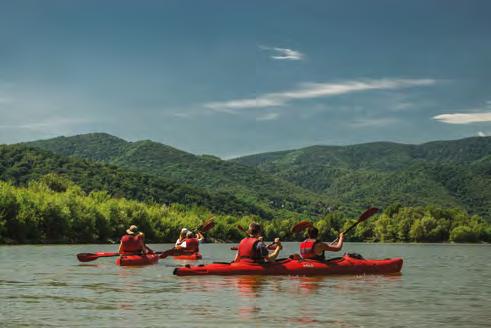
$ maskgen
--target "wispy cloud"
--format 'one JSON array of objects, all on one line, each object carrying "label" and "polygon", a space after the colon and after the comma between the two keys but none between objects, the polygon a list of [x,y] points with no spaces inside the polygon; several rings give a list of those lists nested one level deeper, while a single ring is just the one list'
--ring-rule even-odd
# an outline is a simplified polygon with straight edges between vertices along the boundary
[{"label": "wispy cloud", "polygon": [[205,104],[205,107],[218,111],[231,111],[241,109],[261,108],[282,106],[291,101],[305,99],[333,96],[357,92],[372,90],[380,90],[395,89],[419,86],[428,86],[436,83],[436,80],[430,79],[381,79],[377,80],[355,81],[349,81],[338,83],[306,83],[300,84],[298,88],[281,92],[263,94],[255,98],[248,98],[217,102],[212,102]]},{"label": "wispy cloud", "polygon": [[299,51],[291,49],[286,48],[272,47],[260,46],[260,49],[265,50],[271,53],[269,57],[275,60],[301,60],[304,58],[304,54]]},{"label": "wispy cloud", "polygon": [[478,136],[482,137],[486,137],[486,134],[484,132],[480,131],[478,132]]},{"label": "wispy cloud", "polygon": [[256,117],[256,120],[259,121],[264,121],[275,120],[279,117],[279,113],[277,113],[271,112],[273,113],[264,114],[266,115]]},{"label": "wispy cloud", "polygon": [[369,118],[365,119],[360,119],[355,121],[350,124],[353,127],[380,127],[390,125],[398,122],[399,120],[395,118]]},{"label": "wispy cloud", "polygon": [[79,118],[70,118],[58,117],[54,117],[43,121],[23,123],[4,124],[0,125],[0,129],[25,129],[29,130],[42,131],[49,130],[71,126],[90,122],[90,120]]},{"label": "wispy cloud", "polygon": [[434,119],[444,123],[453,124],[466,124],[480,122],[491,122],[491,112],[478,112],[474,113],[461,113],[443,114],[432,117]]}]

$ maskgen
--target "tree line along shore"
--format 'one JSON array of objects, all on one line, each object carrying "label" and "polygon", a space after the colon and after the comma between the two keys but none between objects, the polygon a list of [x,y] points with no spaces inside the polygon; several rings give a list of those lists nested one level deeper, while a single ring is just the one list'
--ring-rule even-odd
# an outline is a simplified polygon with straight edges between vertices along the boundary
[{"label": "tree line along shore", "polygon": [[[16,186],[8,182],[0,182],[0,244],[46,243],[100,243],[117,242],[128,226],[132,224],[138,225],[144,233],[147,242],[159,243],[174,242],[181,227],[196,228],[206,218],[213,216],[217,224],[207,235],[208,240],[234,242],[239,241],[243,236],[243,232],[239,230],[238,225],[246,226],[253,221],[261,223],[264,228],[264,237],[269,240],[278,237],[286,241],[300,240],[302,236],[291,234],[291,227],[301,220],[312,219],[319,230],[321,240],[334,240],[339,232],[353,223],[357,219],[335,211],[318,218],[309,217],[305,215],[286,213],[269,220],[253,215],[234,215],[216,214],[202,207],[177,204],[163,204],[111,197],[107,191],[84,192],[81,187],[65,178],[50,174],[29,182],[27,186]],[[389,242],[491,242],[491,225],[477,215],[470,215],[461,209],[445,208],[428,205],[424,207],[405,207],[395,204],[385,207],[380,213],[360,225],[346,237],[348,241]]]}]

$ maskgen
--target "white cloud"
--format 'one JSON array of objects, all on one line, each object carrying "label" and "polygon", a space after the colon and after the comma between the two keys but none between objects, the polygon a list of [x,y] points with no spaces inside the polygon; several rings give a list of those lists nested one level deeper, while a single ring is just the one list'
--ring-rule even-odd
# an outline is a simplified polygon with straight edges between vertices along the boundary
[{"label": "white cloud", "polygon": [[278,118],[279,117],[279,113],[269,113],[262,116],[256,117],[256,120],[259,121],[265,121],[274,120]]},{"label": "white cloud", "polygon": [[480,122],[491,122],[491,112],[479,112],[475,113],[460,113],[444,114],[438,115],[433,117],[433,119],[446,123],[451,124],[466,124]]},{"label": "white cloud", "polygon": [[487,136],[486,135],[484,132],[480,131],[478,132],[478,136],[483,137]]},{"label": "white cloud", "polygon": [[436,80],[430,79],[381,79],[377,80],[355,81],[349,81],[338,83],[303,83],[296,89],[274,93],[267,93],[254,98],[249,98],[232,100],[220,102],[212,102],[205,104],[205,107],[218,111],[228,111],[240,109],[256,108],[275,107],[282,106],[293,100],[308,99],[346,94],[349,93],[366,91],[371,90],[382,90],[431,85],[436,83]]},{"label": "white cloud", "polygon": [[269,57],[275,60],[301,60],[304,58],[304,54],[296,50],[285,48],[260,46],[261,49],[273,52]]}]

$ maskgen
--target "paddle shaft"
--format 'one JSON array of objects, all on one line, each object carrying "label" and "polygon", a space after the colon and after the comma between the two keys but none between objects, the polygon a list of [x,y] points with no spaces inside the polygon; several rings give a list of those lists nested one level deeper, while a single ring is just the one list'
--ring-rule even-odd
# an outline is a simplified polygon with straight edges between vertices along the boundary
[{"label": "paddle shaft", "polygon": [[[362,213],[357,221],[348,228],[342,232],[344,234],[343,235],[347,233],[357,226],[359,223],[363,222],[375,214],[378,210],[377,208],[369,208],[369,209]],[[331,245],[338,241],[339,237],[334,240],[334,241],[330,243]]]}]

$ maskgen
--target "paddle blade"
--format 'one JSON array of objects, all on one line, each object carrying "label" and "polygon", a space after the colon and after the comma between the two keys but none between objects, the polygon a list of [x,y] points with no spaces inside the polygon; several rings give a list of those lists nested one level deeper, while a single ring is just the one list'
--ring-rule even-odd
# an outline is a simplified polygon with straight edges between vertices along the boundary
[{"label": "paddle blade", "polygon": [[313,223],[309,221],[302,221],[298,223],[292,228],[292,232],[294,233],[298,233],[308,228],[313,227]]},{"label": "paddle blade", "polygon": [[80,253],[76,255],[79,261],[82,262],[88,262],[93,261],[99,258],[100,257],[95,254],[91,253]]},{"label": "paddle blade", "polygon": [[362,222],[366,220],[372,216],[379,211],[379,209],[374,207],[367,209],[366,211],[361,214],[358,220],[358,222]]},{"label": "paddle blade", "polygon": [[208,232],[210,230],[215,226],[215,223],[213,219],[210,219],[206,221],[199,230],[202,233]]},{"label": "paddle blade", "polygon": [[80,262],[88,262],[93,261],[99,258],[100,257],[110,257],[119,256],[120,254],[116,252],[98,252],[96,253],[81,253],[77,254],[77,257]]}]

